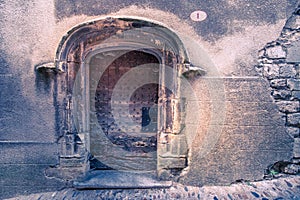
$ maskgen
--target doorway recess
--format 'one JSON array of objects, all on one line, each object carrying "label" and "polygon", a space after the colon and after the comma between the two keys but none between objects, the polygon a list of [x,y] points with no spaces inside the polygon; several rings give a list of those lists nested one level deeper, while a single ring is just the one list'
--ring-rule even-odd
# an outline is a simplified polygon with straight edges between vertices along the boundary
[{"label": "doorway recess", "polygon": [[[81,24],[75,27],[64,36],[57,51],[55,63],[56,70],[60,72],[56,79],[55,100],[57,105],[57,123],[60,139],[60,168],[68,171],[76,169],[78,173],[74,175],[75,179],[84,176],[89,180],[93,177],[107,177],[108,171],[112,174],[120,173],[121,175],[115,179],[116,183],[124,176],[123,172],[132,173],[139,172],[143,174],[150,172],[151,176],[161,180],[167,180],[179,174],[187,165],[188,148],[184,131],[185,114],[184,116],[185,105],[180,92],[182,74],[190,70],[189,58],[179,37],[171,30],[160,24],[147,20],[122,17],[110,17]],[[84,187],[80,182],[77,187]],[[95,174],[95,168],[100,174]]]}]

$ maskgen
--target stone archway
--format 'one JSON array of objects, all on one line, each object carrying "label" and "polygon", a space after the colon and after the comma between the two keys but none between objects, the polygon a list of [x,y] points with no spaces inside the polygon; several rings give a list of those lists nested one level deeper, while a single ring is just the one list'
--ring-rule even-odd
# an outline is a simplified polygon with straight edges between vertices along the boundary
[{"label": "stone archway", "polygon": [[[140,52],[156,58],[158,62],[157,70],[159,74],[158,78],[157,123],[155,128],[157,140],[156,166],[155,168],[159,176],[168,179],[173,172],[177,173],[187,166],[187,161],[188,149],[185,135],[182,130],[184,126],[184,105],[181,98],[180,89],[181,76],[184,72],[188,71],[190,66],[189,59],[182,43],[178,36],[171,30],[161,25],[146,20],[127,18],[106,18],[82,24],[69,31],[67,35],[62,40],[57,51],[56,60],[56,69],[61,72],[56,81],[57,89],[56,87],[58,110],[58,123],[61,147],[60,156],[60,166],[68,168],[76,168],[84,172],[88,171],[90,167],[89,161],[91,149],[91,145],[96,145],[90,141],[95,135],[91,135],[91,131],[96,129],[103,132],[103,127],[93,127],[93,120],[95,120],[95,115],[90,115],[93,111],[91,106],[95,98],[93,90],[90,90],[91,84],[94,80],[91,74],[92,69],[90,65],[95,56],[100,56],[104,54],[110,54],[117,51],[134,52]],[[113,141],[110,145],[116,152],[120,152],[120,147],[119,149]],[[100,158],[100,162],[104,161],[104,166],[112,164]],[[136,157],[142,161],[144,158],[141,154]],[[104,141],[111,142],[111,138],[107,137]],[[116,163],[113,168],[118,168],[118,161]],[[108,66],[116,60],[113,58]],[[98,123],[100,119],[96,117]],[[115,143],[120,142],[115,139]],[[101,77],[96,82],[98,83]]]}]

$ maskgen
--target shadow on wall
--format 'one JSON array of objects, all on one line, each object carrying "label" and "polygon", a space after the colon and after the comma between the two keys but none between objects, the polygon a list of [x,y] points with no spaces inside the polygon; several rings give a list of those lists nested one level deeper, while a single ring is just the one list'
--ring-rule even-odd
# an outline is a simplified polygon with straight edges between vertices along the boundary
[{"label": "shadow on wall", "polygon": [[51,95],[52,97],[53,87],[53,81],[56,74],[57,74],[51,67],[47,66],[47,63],[46,63],[35,67],[36,75],[35,83],[37,92],[38,93]]}]

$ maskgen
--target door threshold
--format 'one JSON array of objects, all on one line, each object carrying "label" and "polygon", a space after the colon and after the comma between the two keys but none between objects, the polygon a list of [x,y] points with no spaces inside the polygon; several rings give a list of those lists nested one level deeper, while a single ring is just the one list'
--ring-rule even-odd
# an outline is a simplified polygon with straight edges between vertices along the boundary
[{"label": "door threshold", "polygon": [[120,171],[114,170],[96,170],[94,171],[88,172],[86,176],[82,180],[74,181],[73,186],[77,189],[139,189],[160,188],[167,188],[172,186],[172,181],[159,181],[153,173],[145,172]]}]

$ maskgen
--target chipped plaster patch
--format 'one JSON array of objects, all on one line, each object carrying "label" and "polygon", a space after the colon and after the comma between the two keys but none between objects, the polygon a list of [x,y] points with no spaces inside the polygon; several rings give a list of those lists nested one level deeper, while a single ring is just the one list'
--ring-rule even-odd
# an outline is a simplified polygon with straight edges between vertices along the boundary
[{"label": "chipped plaster patch", "polygon": [[250,26],[244,27],[244,31],[238,31],[231,35],[224,37],[217,41],[214,45],[210,47],[206,47],[208,51],[211,56],[214,63],[221,73],[225,75],[231,75],[238,69],[237,62],[241,60],[249,66],[254,68],[254,66],[258,56],[258,50],[262,48],[268,41],[276,39],[280,33],[285,22],[285,20],[281,20],[276,24],[272,25]]}]

